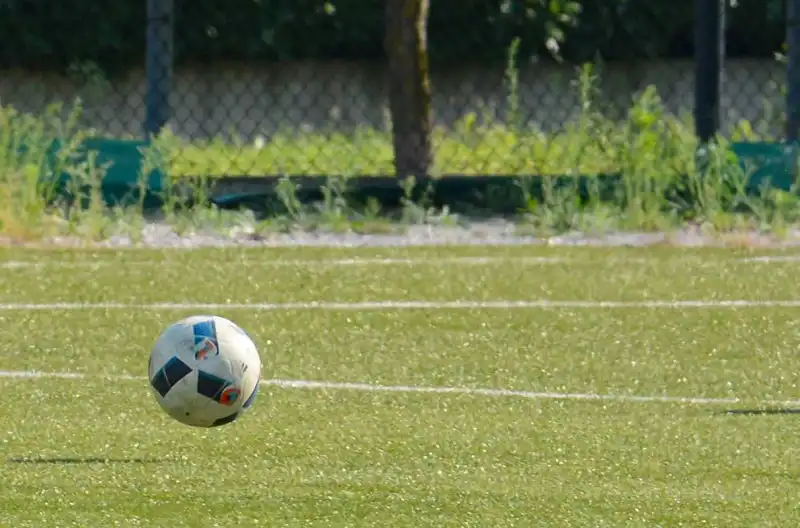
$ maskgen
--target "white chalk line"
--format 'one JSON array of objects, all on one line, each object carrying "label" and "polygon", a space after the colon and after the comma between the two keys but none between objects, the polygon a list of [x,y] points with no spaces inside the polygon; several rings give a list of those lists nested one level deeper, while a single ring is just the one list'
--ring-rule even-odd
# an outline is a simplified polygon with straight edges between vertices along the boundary
[{"label": "white chalk line", "polygon": [[[535,400],[567,400],[630,403],[659,403],[705,405],[728,405],[748,402],[757,406],[800,406],[800,400],[764,400],[755,402],[738,398],[722,398],[686,396],[642,395],[557,392],[541,392],[495,388],[482,388],[404,385],[381,385],[364,383],[270,379],[261,381],[262,385],[288,389],[347,391],[379,393],[401,393],[478,396],[498,398],[515,398]],[[0,371],[0,378],[11,379],[67,379],[72,380],[97,379],[127,381],[147,381],[145,376],[119,375],[93,376],[81,373],[29,371]]]},{"label": "white chalk line", "polygon": [[[324,267],[422,265],[444,266],[457,265],[473,266],[496,264],[542,265],[564,263],[570,260],[560,257],[526,256],[462,256],[458,257],[359,258],[331,259],[232,259],[223,261],[228,265],[260,266],[269,267]],[[0,269],[30,269],[53,268],[76,269],[95,269],[108,266],[114,267],[147,266],[167,266],[175,264],[188,265],[189,261],[151,260],[119,260],[72,261],[54,260],[30,261],[8,261],[0,262]]]},{"label": "white chalk line", "polygon": [[800,262],[800,255],[767,255],[763,256],[750,257],[739,259],[740,262],[755,263],[789,263]]},{"label": "white chalk line", "polygon": [[[395,257],[319,259],[232,259],[223,261],[229,265],[274,267],[325,267],[392,266],[475,266],[499,264],[511,264],[532,266],[554,264],[591,264],[591,261],[560,257],[507,255],[509,256],[465,256],[443,257]],[[152,259],[146,260],[127,259],[111,260],[56,260],[44,258],[40,261],[26,260],[11,260],[0,262],[0,270],[18,270],[52,268],[61,269],[88,269],[93,270],[105,267],[136,267],[182,265],[190,265],[189,261]],[[733,262],[748,263],[783,263],[800,262],[800,256],[767,256],[736,258]],[[613,256],[609,258],[600,258],[599,262],[608,263],[616,261],[626,264],[641,264],[653,260],[664,263],[664,259],[631,256],[625,257]],[[681,256],[680,260],[708,263],[710,262],[695,256]]]},{"label": "white chalk line", "polygon": [[651,300],[629,301],[526,300],[448,301],[388,301],[341,302],[316,301],[306,302],[264,303],[171,303],[71,302],[39,303],[0,303],[0,311],[67,311],[90,310],[141,310],[164,311],[193,310],[213,311],[232,310],[271,311],[385,311],[408,310],[543,310],[566,309],[632,309],[637,308],[660,309],[703,309],[800,308],[800,300]]}]

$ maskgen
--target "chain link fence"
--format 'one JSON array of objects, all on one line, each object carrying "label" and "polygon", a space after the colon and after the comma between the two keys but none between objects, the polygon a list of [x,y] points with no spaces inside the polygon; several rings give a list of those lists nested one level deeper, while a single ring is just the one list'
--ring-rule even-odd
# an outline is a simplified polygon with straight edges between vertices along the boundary
[{"label": "chain link fence", "polygon": [[[69,9],[19,1],[0,6],[7,37],[0,80],[0,103],[38,114],[49,104],[81,101],[80,124],[106,137],[142,137],[144,123],[167,121],[157,140],[169,154],[172,175],[394,175],[397,144],[392,125],[403,115],[391,115],[391,89],[404,90],[406,81],[391,72],[386,56],[391,11],[423,4],[418,0],[387,0],[384,5],[361,7],[357,2],[311,1],[271,3],[245,2],[235,8],[221,1],[206,0],[193,3],[150,0],[149,34],[142,29],[148,16],[145,1],[121,2],[116,7],[84,2]],[[433,2],[421,44],[430,53],[430,63],[415,63],[429,72],[430,174],[509,174],[613,171],[615,160],[602,136],[620,134],[650,120],[668,120],[692,134],[696,77],[692,7],[681,10],[667,2],[622,0],[603,6],[566,2],[554,13],[545,2]],[[786,1],[756,0],[729,7],[725,65],[720,99],[721,133],[739,140],[781,140],[784,128],[786,63],[780,58],[786,26]],[[390,51],[414,65],[413,48]],[[411,43],[413,23],[396,28]],[[80,30],[98,24],[93,36]],[[153,79],[154,71],[170,78]]]}]

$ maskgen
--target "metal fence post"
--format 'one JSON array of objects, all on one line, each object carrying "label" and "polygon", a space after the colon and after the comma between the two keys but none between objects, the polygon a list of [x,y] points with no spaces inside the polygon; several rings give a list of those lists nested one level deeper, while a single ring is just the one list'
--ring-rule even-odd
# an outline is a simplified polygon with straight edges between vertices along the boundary
[{"label": "metal fence post", "polygon": [[724,52],[724,19],[726,0],[695,0],[695,107],[694,111],[696,132],[701,142],[708,143],[720,129],[720,100]]},{"label": "metal fence post", "polygon": [[787,85],[786,102],[787,108],[786,139],[790,142],[796,142],[800,133],[800,0],[788,0],[787,9],[787,60]]},{"label": "metal fence post", "polygon": [[146,114],[144,127],[145,136],[149,138],[159,133],[170,119],[171,110],[169,100],[172,87],[173,64],[174,0],[147,0],[146,59]]}]

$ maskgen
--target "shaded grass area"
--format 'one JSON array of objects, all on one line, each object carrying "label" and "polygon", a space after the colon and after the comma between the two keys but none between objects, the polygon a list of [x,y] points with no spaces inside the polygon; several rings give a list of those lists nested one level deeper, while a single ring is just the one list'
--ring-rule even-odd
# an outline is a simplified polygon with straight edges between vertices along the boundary
[{"label": "shaded grass area", "polygon": [[[243,524],[258,526],[603,526],[671,525],[792,526],[800,519],[795,498],[800,491],[797,469],[799,422],[792,416],[725,415],[727,409],[761,408],[764,401],[796,399],[798,382],[796,309],[750,307],[746,309],[650,310],[437,310],[222,312],[246,329],[261,349],[265,378],[613,394],[740,398],[737,406],[540,400],[455,394],[383,393],[263,387],[253,409],[232,425],[210,430],[191,429],[172,421],[158,409],[143,380],[110,380],[102,375],[145,375],[149,346],[166,324],[195,311],[102,310],[2,311],[0,369],[88,373],[85,379],[0,379],[0,389],[28,402],[0,415],[4,484],[0,499],[0,519],[13,526],[201,526]],[[495,299],[512,295],[609,300],[671,294],[669,298],[771,297],[782,287],[786,298],[798,297],[792,279],[798,263],[743,263],[736,260],[753,252],[712,250],[593,250],[437,248],[433,249],[185,251],[0,251],[4,262],[34,262],[39,268],[0,268],[2,302],[132,298],[142,302],[169,294],[173,303],[200,298],[234,302],[336,298]],[[564,262],[522,265],[521,257],[563,257]],[[451,259],[475,256],[495,257],[491,263]],[[379,263],[372,258],[418,259]],[[89,274],[81,264],[99,265]]]}]

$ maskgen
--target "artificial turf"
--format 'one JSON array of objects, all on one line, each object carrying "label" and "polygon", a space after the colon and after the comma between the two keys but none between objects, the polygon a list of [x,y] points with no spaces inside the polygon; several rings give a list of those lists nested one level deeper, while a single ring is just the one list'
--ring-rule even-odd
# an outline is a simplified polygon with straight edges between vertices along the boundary
[{"label": "artificial turf", "polygon": [[[797,468],[799,423],[795,414],[741,415],[726,411],[784,407],[791,411],[799,396],[797,308],[771,305],[713,306],[719,300],[775,301],[800,298],[794,278],[800,262],[747,262],[751,252],[727,250],[496,248],[443,248],[423,250],[355,250],[51,251],[7,250],[0,252],[0,294],[0,389],[12,398],[0,415],[3,482],[0,492],[0,526],[524,526],[795,526],[800,520],[800,475]],[[259,345],[267,381],[253,407],[234,424],[210,430],[188,428],[168,419],[149,394],[145,377],[149,346],[165,325],[198,309],[141,306],[155,302],[241,304],[215,312],[241,324]],[[270,302],[431,300],[588,300],[584,307],[463,309],[439,307],[329,310],[304,306],[257,311],[242,304]],[[602,307],[598,301],[708,300],[697,308]],[[36,303],[114,301],[139,306],[102,308],[23,306]],[[75,378],[17,377],[32,372],[84,374]],[[323,382],[323,386],[288,385],[287,381]],[[695,403],[666,402],[662,398],[696,398]]]}]

